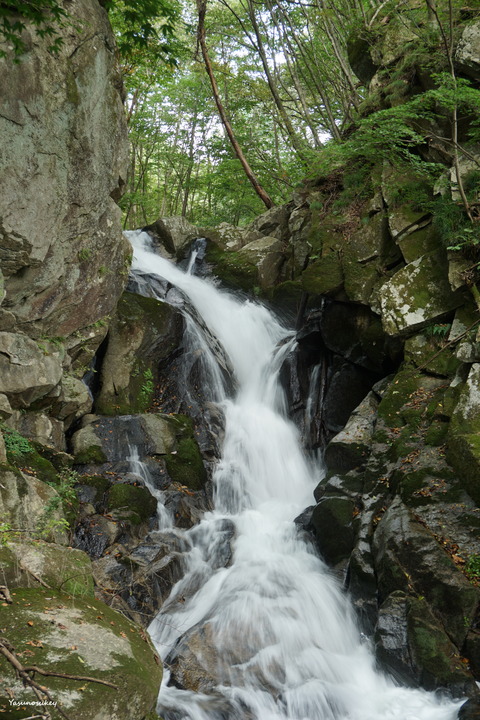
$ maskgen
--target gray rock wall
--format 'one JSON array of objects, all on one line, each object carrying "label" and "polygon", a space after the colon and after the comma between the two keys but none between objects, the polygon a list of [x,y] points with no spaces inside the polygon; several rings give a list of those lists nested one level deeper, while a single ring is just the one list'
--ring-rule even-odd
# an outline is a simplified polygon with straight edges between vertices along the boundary
[{"label": "gray rock wall", "polygon": [[[128,152],[126,125],[121,94],[121,80],[116,62],[114,37],[106,13],[97,0],[72,0],[68,5],[69,20],[62,30],[63,44],[57,56],[48,49],[49,39],[40,37],[28,25],[23,34],[26,50],[16,63],[10,55],[0,60],[0,95],[3,101],[0,116],[1,151],[0,156],[0,334],[9,348],[3,355],[3,390],[13,408],[28,410],[32,403],[62,422],[68,418],[66,425],[86,410],[84,393],[71,393],[72,375],[81,378],[106,333],[110,315],[114,310],[127,278],[130,250],[121,230],[121,214],[116,202],[121,196],[125,178]],[[47,378],[44,371],[46,366],[54,368]],[[15,348],[22,350],[20,363]],[[8,422],[15,425],[15,415]]]}]

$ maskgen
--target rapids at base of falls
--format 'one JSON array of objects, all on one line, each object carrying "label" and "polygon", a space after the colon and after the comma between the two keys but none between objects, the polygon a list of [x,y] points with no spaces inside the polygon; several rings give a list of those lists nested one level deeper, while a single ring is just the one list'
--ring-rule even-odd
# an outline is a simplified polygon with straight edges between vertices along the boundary
[{"label": "rapids at base of falls", "polygon": [[[460,703],[424,691],[402,687],[377,670],[369,644],[359,631],[349,601],[325,565],[292,522],[312,501],[312,492],[318,481],[318,467],[304,456],[298,431],[286,416],[285,400],[278,378],[282,362],[290,347],[292,336],[263,305],[235,297],[216,288],[213,283],[184,272],[151,251],[144,233],[129,233],[134,249],[134,269],[162,278],[181,290],[223,349],[235,376],[236,394],[231,398],[220,380],[211,389],[212,399],[220,405],[225,416],[225,433],[221,459],[213,473],[215,510],[206,514],[201,523],[189,532],[192,546],[185,575],[148,629],[168,668],[159,699],[159,712],[165,720],[450,720],[454,720]],[[231,562],[225,568],[218,559],[225,539],[225,523],[234,528]],[[213,366],[207,373],[212,383],[221,376]]]}]

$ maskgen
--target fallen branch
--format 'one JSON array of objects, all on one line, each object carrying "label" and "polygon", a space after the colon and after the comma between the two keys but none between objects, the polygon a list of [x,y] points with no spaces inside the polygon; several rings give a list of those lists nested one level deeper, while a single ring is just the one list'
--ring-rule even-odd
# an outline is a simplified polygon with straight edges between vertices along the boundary
[{"label": "fallen branch", "polygon": [[79,681],[86,681],[101,684],[112,688],[118,691],[118,686],[108,681],[96,678],[86,676],[66,674],[56,672],[52,671],[47,671],[42,669],[37,666],[25,666],[23,671],[30,673],[30,672],[37,673],[43,676],[48,676],[57,677]]},{"label": "fallen branch", "polygon": [[[0,655],[3,655],[15,670],[18,676],[23,680],[24,685],[29,685],[39,700],[43,700],[42,695],[47,698],[50,702],[55,703],[55,707],[62,716],[67,720],[72,719],[57,705],[47,689],[35,681],[34,677],[35,673],[47,677],[56,677],[83,682],[91,682],[107,686],[112,688],[118,691],[118,686],[105,680],[79,675],[73,675],[50,671],[45,670],[37,666],[23,666],[18,659],[11,644],[4,638],[0,638]],[[51,717],[49,713],[46,717]]]}]

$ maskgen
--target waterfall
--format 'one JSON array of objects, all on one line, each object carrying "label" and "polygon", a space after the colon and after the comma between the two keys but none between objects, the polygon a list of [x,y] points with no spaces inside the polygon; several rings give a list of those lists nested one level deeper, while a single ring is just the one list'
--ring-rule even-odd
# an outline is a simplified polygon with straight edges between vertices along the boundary
[{"label": "waterfall", "polygon": [[144,462],[140,460],[138,448],[129,442],[128,447],[129,454],[126,459],[130,464],[131,472],[140,477],[152,496],[157,500],[157,530],[162,530],[172,526],[172,519],[171,515],[164,505],[165,497],[163,492],[156,488],[149,471],[148,466]]},{"label": "waterfall", "polygon": [[[219,397],[226,420],[222,457],[214,473],[215,507],[189,535],[193,545],[188,571],[148,630],[172,674],[189,652],[202,670],[194,674],[197,693],[168,686],[169,671],[159,697],[159,714],[167,720],[454,720],[459,704],[421,690],[403,688],[377,670],[369,645],[360,634],[349,601],[326,566],[294,526],[293,519],[312,502],[312,492],[318,480],[302,450],[299,432],[286,417],[285,399],[277,377],[284,358],[292,346],[293,337],[263,305],[239,299],[216,288],[212,282],[187,274],[143,247],[141,237],[131,236],[134,246],[134,268],[156,274],[182,290],[226,352],[236,378],[236,395]],[[218,562],[229,526],[232,553],[229,564]]]}]

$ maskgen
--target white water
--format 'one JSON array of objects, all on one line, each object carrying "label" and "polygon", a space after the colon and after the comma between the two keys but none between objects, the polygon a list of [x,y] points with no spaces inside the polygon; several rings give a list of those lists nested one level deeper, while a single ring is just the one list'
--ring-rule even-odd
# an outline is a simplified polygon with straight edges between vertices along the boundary
[{"label": "white water", "polygon": [[[218,290],[210,283],[179,271],[174,265],[142,248],[135,238],[134,268],[160,275],[183,290],[227,352],[239,383],[236,399],[223,398],[226,426],[223,456],[215,474],[216,510],[207,515],[194,534],[203,538],[191,554],[189,574],[178,583],[164,609],[148,629],[164,658],[172,651],[178,638],[195,626],[202,627],[215,649],[218,684],[212,695],[189,692],[164,685],[159,697],[159,712],[163,717],[185,720],[288,720],[454,720],[459,703],[443,700],[430,693],[400,687],[375,669],[374,657],[358,632],[350,605],[325,565],[298,536],[292,521],[312,500],[312,492],[318,480],[302,454],[300,440],[294,426],[285,418],[283,395],[276,379],[286,347],[278,349],[279,344],[291,336],[263,306],[238,300]],[[221,518],[228,518],[236,524],[233,559],[229,568],[212,569]],[[196,577],[204,583],[191,598],[185,593]]]},{"label": "white water", "polygon": [[164,505],[165,499],[164,493],[160,490],[156,488],[146,464],[140,460],[138,448],[129,443],[128,448],[129,453],[126,459],[130,464],[131,472],[141,477],[150,494],[157,500],[157,529],[162,530],[172,526],[173,520],[170,514]]}]

